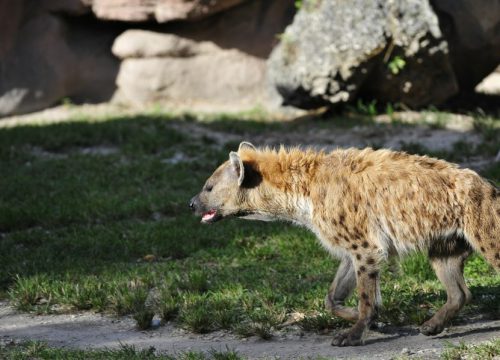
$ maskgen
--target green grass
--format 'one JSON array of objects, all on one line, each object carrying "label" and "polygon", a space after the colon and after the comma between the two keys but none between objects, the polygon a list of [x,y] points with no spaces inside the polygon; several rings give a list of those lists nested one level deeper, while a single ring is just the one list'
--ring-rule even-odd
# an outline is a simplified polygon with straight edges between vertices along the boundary
[{"label": "green grass", "polygon": [[490,342],[483,343],[478,345],[469,345],[462,343],[457,346],[452,346],[443,353],[441,357],[444,360],[459,360],[463,359],[474,360],[490,360],[497,359],[500,355],[500,339],[497,339]]},{"label": "green grass", "polygon": [[[48,126],[22,126],[0,130],[0,297],[9,298],[18,309],[37,313],[56,313],[88,310],[120,315],[132,314],[139,328],[147,328],[154,313],[191,331],[200,333],[226,329],[242,336],[256,335],[268,339],[293,312],[305,313],[305,317],[299,324],[304,330],[321,332],[348,325],[324,311],[323,300],[338,263],[330,258],[308,231],[285,224],[248,222],[241,220],[227,220],[212,226],[205,226],[189,213],[187,204],[216,166],[226,158],[232,142],[221,147],[206,139],[197,142],[171,125],[199,121],[193,115],[180,119],[169,115],[154,114],[129,118],[115,118],[94,122],[87,119]],[[415,255],[402,262],[401,271],[385,271],[382,277],[383,309],[380,320],[396,324],[420,324],[445,302],[445,294],[423,255]],[[480,257],[472,257],[466,268],[467,279],[476,300],[464,310],[463,316],[482,314],[499,318],[500,311],[495,304],[499,297],[500,278]],[[214,117],[199,122],[205,128],[236,134],[257,133],[288,129],[284,123],[269,123],[260,118],[256,121],[239,121],[228,116]],[[500,166],[496,165],[484,173],[490,178],[500,181]],[[329,126],[323,122],[291,124],[290,127]],[[171,161],[180,151],[187,160],[175,164]],[[94,149],[109,149],[104,155]],[[353,296],[349,301],[350,305],[357,305]]]},{"label": "green grass", "polygon": [[110,349],[98,350],[72,350],[55,348],[49,347],[45,344],[40,342],[27,342],[27,343],[8,345],[0,345],[0,358],[8,360],[29,360],[33,359],[48,360],[62,360],[66,359],[83,360],[120,360],[124,359],[131,360],[239,360],[243,358],[234,351],[230,350],[221,352],[213,350],[206,353],[196,352],[185,352],[174,356],[170,355],[163,355],[157,352],[153,347],[143,350],[138,350],[130,346],[124,346],[115,350]]}]

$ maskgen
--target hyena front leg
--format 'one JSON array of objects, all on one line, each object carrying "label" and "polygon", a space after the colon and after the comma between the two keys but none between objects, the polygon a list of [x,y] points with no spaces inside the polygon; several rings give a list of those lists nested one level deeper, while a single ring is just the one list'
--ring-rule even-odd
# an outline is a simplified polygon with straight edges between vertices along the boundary
[{"label": "hyena front leg", "polygon": [[463,275],[463,270],[464,262],[470,253],[469,250],[460,255],[446,258],[442,257],[434,258],[431,257],[431,263],[437,276],[444,286],[447,293],[447,301],[445,305],[439,309],[433,317],[421,326],[420,331],[425,335],[434,335],[442,332],[449,320],[455,316],[464,305],[470,301],[472,296],[465,283]]},{"label": "hyena front leg", "polygon": [[356,285],[356,275],[351,257],[347,255],[342,259],[328,293],[325,299],[325,304],[326,308],[336,315],[346,320],[354,322],[358,320],[359,313],[357,309],[344,306],[345,299],[351,295]]},{"label": "hyena front leg", "polygon": [[379,264],[375,256],[368,255],[363,261],[356,261],[354,264],[356,270],[357,280],[357,287],[359,299],[358,308],[359,315],[355,324],[348,330],[338,334],[333,338],[332,345],[337,346],[348,346],[361,345],[363,342],[362,337],[366,329],[377,315],[378,303],[380,298],[379,281]]}]

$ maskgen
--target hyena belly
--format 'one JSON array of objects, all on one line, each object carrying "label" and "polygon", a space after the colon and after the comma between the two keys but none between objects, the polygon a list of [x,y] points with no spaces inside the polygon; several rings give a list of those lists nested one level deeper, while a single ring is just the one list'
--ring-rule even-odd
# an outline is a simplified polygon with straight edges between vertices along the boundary
[{"label": "hyena belly", "polygon": [[371,220],[372,230],[381,247],[389,254],[404,255],[414,250],[427,251],[436,242],[442,242],[446,240],[463,234],[464,220],[464,199],[461,199],[456,189],[455,180],[446,175],[424,173],[422,174],[411,174],[414,176],[401,179],[395,179],[376,191],[373,204],[374,210]]},{"label": "hyena belly", "polygon": [[465,239],[467,246],[479,251],[495,268],[500,268],[500,238],[499,191],[492,185],[484,181],[476,174],[468,170],[452,169],[445,171],[420,170],[407,174],[403,171],[402,176],[391,180],[389,176],[373,198],[372,205],[374,209],[371,220],[372,231],[375,233],[380,247],[389,254],[403,255],[413,250],[430,251],[434,248],[444,249],[449,248],[451,257],[457,246],[457,238]]}]

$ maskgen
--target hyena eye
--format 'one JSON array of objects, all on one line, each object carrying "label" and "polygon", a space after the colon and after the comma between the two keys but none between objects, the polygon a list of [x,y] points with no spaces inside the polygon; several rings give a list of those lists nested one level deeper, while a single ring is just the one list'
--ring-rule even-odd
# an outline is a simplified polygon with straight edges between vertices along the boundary
[{"label": "hyena eye", "polygon": [[210,192],[212,191],[213,187],[212,185],[208,185],[205,187],[205,191]]}]

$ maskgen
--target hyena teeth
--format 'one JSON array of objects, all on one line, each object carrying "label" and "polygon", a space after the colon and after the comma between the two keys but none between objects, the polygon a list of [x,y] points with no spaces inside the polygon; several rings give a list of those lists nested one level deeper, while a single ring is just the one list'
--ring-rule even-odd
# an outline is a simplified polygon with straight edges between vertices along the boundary
[{"label": "hyena teeth", "polygon": [[207,212],[202,215],[202,221],[209,221],[213,219],[216,215],[216,210],[213,209],[208,212]]}]

